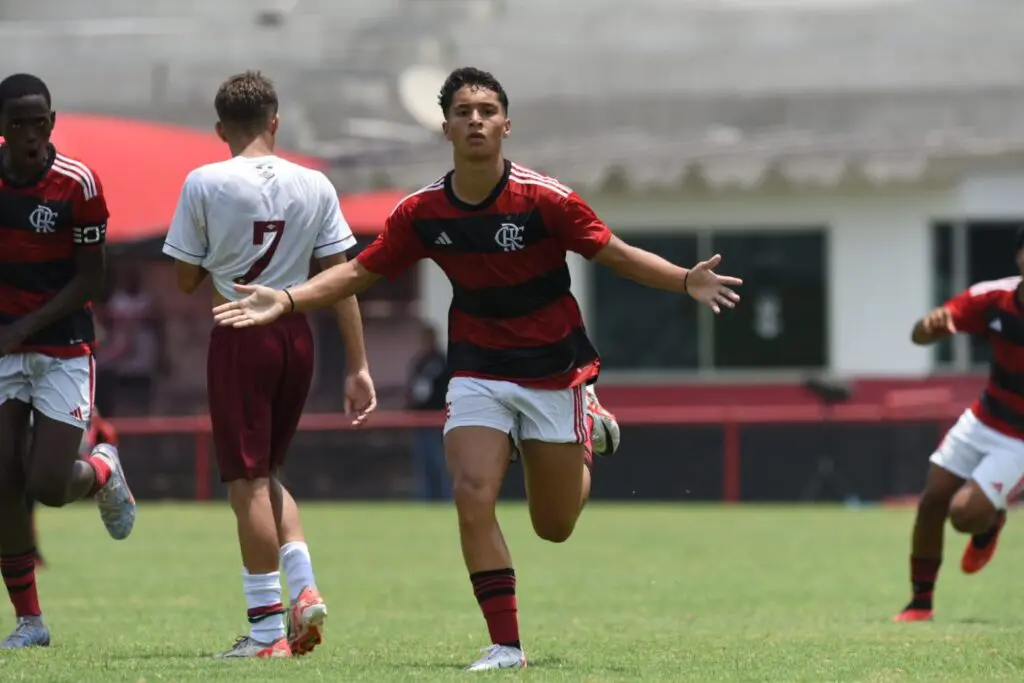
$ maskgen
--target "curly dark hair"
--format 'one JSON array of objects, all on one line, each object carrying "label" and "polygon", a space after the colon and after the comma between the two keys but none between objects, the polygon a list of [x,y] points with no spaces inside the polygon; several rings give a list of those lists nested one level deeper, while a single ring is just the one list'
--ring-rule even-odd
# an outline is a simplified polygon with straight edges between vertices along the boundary
[{"label": "curly dark hair", "polygon": [[494,92],[497,96],[506,114],[509,107],[509,99],[504,89],[500,83],[491,73],[472,67],[461,67],[451,72],[442,86],[438,98],[438,103],[447,119],[454,95],[463,87],[469,86],[474,89],[485,89]]},{"label": "curly dark hair", "polygon": [[9,76],[0,81],[0,113],[7,101],[29,96],[42,96],[48,106],[52,106],[50,92],[43,80],[36,76],[25,73],[17,73]]},{"label": "curly dark hair", "polygon": [[222,123],[253,133],[262,132],[277,113],[279,104],[277,93],[271,80],[258,71],[248,71],[229,77],[218,89],[214,103],[217,115]]}]

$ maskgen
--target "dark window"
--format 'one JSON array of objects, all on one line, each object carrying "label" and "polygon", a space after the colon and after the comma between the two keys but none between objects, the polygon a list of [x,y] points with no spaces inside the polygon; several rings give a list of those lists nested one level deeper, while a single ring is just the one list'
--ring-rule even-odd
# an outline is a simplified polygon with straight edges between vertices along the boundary
[{"label": "dark window", "polygon": [[[933,259],[933,305],[937,307],[949,300],[955,293],[955,284],[953,280],[953,227],[949,224],[938,224],[933,226],[932,237]],[[943,339],[934,346],[934,358],[937,363],[947,364],[953,362],[953,347],[951,339]]]},{"label": "dark window", "polygon": [[[1020,273],[1015,264],[1013,250],[1015,232],[1024,221],[971,221],[968,225],[968,256],[967,271],[969,284],[1016,275]],[[988,363],[991,358],[991,348],[983,338],[973,337],[971,343],[971,362],[979,364]]]},{"label": "dark window", "polygon": [[760,230],[745,232],[723,232],[714,234],[711,251],[724,255],[720,272],[744,278],[742,305],[717,317],[714,322],[714,365],[718,368],[822,368],[828,364],[826,241],[824,230]]},{"label": "dark window", "polygon": [[[603,368],[611,369],[697,368],[698,362],[697,307],[692,300],[679,294],[651,289],[622,278],[607,268],[595,264],[593,299],[595,303],[593,338],[601,354]],[[657,254],[676,264],[691,265],[697,260],[697,236],[676,234],[663,236],[631,235],[627,238],[630,244]]]}]

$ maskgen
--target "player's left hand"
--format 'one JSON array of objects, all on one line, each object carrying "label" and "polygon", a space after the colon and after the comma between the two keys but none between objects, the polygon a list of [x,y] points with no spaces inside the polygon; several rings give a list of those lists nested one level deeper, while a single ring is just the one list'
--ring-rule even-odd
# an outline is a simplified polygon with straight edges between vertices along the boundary
[{"label": "player's left hand", "polygon": [[16,323],[0,327],[0,357],[5,356],[13,352],[28,336],[28,330]]},{"label": "player's left hand", "polygon": [[345,402],[344,407],[346,416],[353,416],[352,426],[361,426],[377,406],[374,384],[368,370],[362,369],[347,376],[345,383]]},{"label": "player's left hand", "polygon": [[721,307],[734,308],[741,297],[728,286],[738,286],[743,284],[742,279],[734,277],[717,275],[713,270],[720,263],[722,258],[720,254],[716,254],[709,259],[701,262],[694,266],[688,273],[686,277],[686,291],[693,299],[710,307],[715,314],[720,313]]}]

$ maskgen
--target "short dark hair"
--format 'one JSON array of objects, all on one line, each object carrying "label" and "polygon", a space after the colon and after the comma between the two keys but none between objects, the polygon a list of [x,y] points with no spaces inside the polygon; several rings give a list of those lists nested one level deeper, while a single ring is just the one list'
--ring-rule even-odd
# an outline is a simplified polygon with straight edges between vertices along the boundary
[{"label": "short dark hair", "polygon": [[481,88],[493,91],[497,96],[504,110],[507,114],[509,106],[508,96],[500,83],[491,73],[472,67],[462,67],[452,71],[443,84],[438,97],[438,102],[446,118],[455,95],[461,88],[468,86],[472,88]]},{"label": "short dark hair", "polygon": [[278,96],[271,80],[258,71],[248,71],[229,77],[218,89],[214,104],[220,122],[238,127],[250,132],[261,132],[278,112]]},{"label": "short dark hair", "polygon": [[1024,249],[1024,226],[1020,226],[1017,230],[1015,236],[1015,253],[1021,251],[1019,250]]},{"label": "short dark hair", "polygon": [[11,74],[0,82],[0,112],[2,112],[4,105],[11,100],[29,96],[39,96],[43,97],[48,107],[52,106],[50,91],[42,79],[36,76],[25,73]]}]

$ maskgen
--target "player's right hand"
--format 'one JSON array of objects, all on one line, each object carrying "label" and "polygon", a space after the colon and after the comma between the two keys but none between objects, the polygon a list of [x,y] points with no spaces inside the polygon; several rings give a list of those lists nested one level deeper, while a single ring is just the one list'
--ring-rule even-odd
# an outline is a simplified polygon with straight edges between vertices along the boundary
[{"label": "player's right hand", "polygon": [[922,326],[925,332],[932,335],[955,335],[957,331],[951,311],[944,306],[935,309],[928,314],[922,321]]},{"label": "player's right hand", "polygon": [[249,295],[241,299],[214,307],[213,312],[215,321],[218,325],[239,328],[272,323],[285,313],[288,305],[281,299],[288,300],[284,293],[262,285],[243,285],[235,284],[234,289],[238,292]]}]

